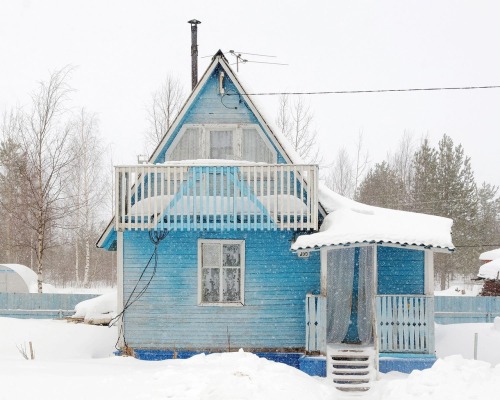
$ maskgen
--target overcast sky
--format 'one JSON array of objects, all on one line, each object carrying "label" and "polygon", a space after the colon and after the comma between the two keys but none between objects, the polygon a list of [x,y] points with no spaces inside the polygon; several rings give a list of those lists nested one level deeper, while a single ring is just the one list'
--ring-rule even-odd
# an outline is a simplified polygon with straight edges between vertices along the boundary
[{"label": "overcast sky", "polygon": [[[76,66],[69,84],[76,89],[71,103],[75,110],[83,106],[99,116],[102,140],[112,146],[114,163],[135,163],[137,154],[141,152],[146,123],[145,112],[152,91],[159,87],[168,73],[177,77],[190,89],[190,29],[187,21],[194,18],[200,20],[198,39],[200,57],[214,54],[217,49],[275,55],[274,61],[289,64],[280,66],[253,63],[241,66],[239,75],[249,91],[323,91],[434,87],[500,85],[500,1],[425,0],[413,1],[294,1],[186,1],[0,0],[0,111],[26,103],[37,82],[48,77],[49,72],[70,65]],[[445,132],[457,143],[462,143],[472,162],[477,179],[500,185],[499,159],[500,127],[500,89],[465,91],[364,94],[343,94],[308,97],[325,161],[331,161],[339,148],[344,147],[352,153],[360,130],[373,162],[381,161],[389,151],[394,151],[404,131],[412,132],[417,142],[426,134],[435,145]],[[277,97],[258,98],[265,115],[273,119],[276,113]],[[210,58],[200,58],[199,76],[208,66]],[[266,59],[248,56],[249,60],[262,61]]]}]

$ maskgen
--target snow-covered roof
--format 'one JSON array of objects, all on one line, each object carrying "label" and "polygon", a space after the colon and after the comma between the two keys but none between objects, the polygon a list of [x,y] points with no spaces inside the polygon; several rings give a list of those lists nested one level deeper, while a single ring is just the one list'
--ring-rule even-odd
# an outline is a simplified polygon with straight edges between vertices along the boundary
[{"label": "snow-covered roof", "polygon": [[500,258],[498,258],[494,260],[484,264],[480,267],[478,275],[479,278],[490,279],[500,279]]},{"label": "snow-covered roof", "polygon": [[[0,268],[5,267],[12,270],[20,276],[26,284],[28,288],[29,293],[38,293],[38,278],[37,274],[33,270],[28,267],[24,265],[18,264],[0,264]],[[50,293],[54,291],[54,287],[49,284],[44,283],[42,288],[44,292]]]},{"label": "snow-covered roof", "polygon": [[391,243],[405,245],[423,246],[429,248],[443,248],[451,250],[454,248],[451,238],[451,229],[452,223],[451,219],[429,215],[383,208],[362,204],[346,198],[327,188],[324,184],[319,184],[319,200],[328,214],[325,219],[318,233],[300,236],[292,246],[292,250],[311,248],[319,248],[325,246],[347,245],[358,243]]},{"label": "snow-covered roof", "polygon": [[488,261],[495,260],[500,258],[500,247],[499,249],[489,250],[491,251],[483,252],[481,255],[480,253],[479,259],[483,261]]}]

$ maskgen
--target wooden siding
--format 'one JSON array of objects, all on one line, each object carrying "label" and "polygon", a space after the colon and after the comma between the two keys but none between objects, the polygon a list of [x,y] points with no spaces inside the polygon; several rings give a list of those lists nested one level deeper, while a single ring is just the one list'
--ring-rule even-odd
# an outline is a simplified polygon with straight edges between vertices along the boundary
[{"label": "wooden siding", "polygon": [[377,279],[378,283],[378,294],[424,294],[425,287],[424,274],[424,251],[392,247],[378,246],[377,251],[378,273]]},{"label": "wooden siding", "polygon": [[[309,258],[302,259],[288,250],[294,233],[285,231],[206,232],[172,231],[158,246],[158,267],[155,275],[144,295],[125,312],[125,332],[127,343],[134,348],[150,348],[206,350],[227,349],[229,338],[231,348],[286,349],[305,347],[305,299],[308,292],[319,291],[320,275],[319,253],[312,253]],[[222,239],[245,240],[246,263],[245,268],[245,306],[198,306],[198,263],[197,246],[199,238],[208,239]],[[125,231],[124,236],[124,300],[129,297],[154,249],[146,231]],[[141,282],[146,282],[151,275],[152,265],[145,273]],[[137,290],[143,287],[140,283]]]},{"label": "wooden siding", "polygon": [[175,139],[181,128],[185,124],[258,124],[261,128],[276,151],[278,156],[278,163],[285,163],[285,159],[272,142],[267,133],[267,128],[261,125],[256,117],[243,100],[238,94],[236,87],[226,74],[224,80],[225,92],[232,95],[222,97],[219,95],[218,78],[221,68],[217,67],[209,78],[205,85],[200,91],[188,110],[170,137],[166,145],[153,163],[161,163],[165,161],[165,153]]},{"label": "wooden siding", "polygon": [[435,317],[436,323],[443,324],[468,323],[489,323],[493,322],[495,317],[500,317],[500,297],[481,297],[459,296],[435,296]]}]

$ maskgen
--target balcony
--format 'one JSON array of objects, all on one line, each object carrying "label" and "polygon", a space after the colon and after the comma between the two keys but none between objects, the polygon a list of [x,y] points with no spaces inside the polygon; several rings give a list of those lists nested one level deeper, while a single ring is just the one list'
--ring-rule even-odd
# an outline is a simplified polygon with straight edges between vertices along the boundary
[{"label": "balcony", "polygon": [[318,230],[318,169],[317,165],[253,164],[247,163],[239,165],[220,165],[180,164],[176,163],[163,165],[140,165],[115,167],[115,227],[116,231],[165,229],[172,230],[245,230],[253,229],[284,230]]}]

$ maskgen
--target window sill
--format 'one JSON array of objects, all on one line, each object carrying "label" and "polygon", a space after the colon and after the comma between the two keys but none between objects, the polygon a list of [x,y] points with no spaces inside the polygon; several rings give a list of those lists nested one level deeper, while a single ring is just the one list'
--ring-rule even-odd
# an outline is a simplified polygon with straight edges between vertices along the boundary
[{"label": "window sill", "polygon": [[205,307],[240,307],[244,306],[244,303],[240,302],[222,302],[218,303],[198,303],[198,306]]}]

